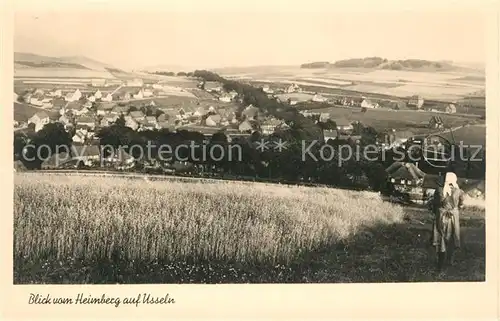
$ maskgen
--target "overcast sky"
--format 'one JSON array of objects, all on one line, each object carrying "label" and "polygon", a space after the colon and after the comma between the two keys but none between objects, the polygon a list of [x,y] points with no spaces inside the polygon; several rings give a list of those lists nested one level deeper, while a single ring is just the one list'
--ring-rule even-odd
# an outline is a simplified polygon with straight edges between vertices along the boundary
[{"label": "overcast sky", "polygon": [[83,11],[70,10],[59,7],[54,12],[30,7],[30,11],[18,9],[15,15],[15,28],[14,47],[16,51],[55,56],[82,55],[123,68],[137,68],[159,64],[209,68],[227,66],[272,65],[288,65],[316,61],[334,61],[338,59],[372,56],[379,56],[391,59],[403,59],[412,58],[469,62],[484,62],[485,45],[484,18],[478,10],[451,11],[449,6],[446,11],[402,11],[359,13],[349,13],[336,10],[333,6],[326,5],[320,10],[305,11],[293,6],[293,0],[282,10],[265,10],[263,6],[248,12],[238,11],[222,6],[221,2],[213,1],[209,10],[168,10],[163,6],[143,6],[141,11],[123,10],[110,10],[103,6]]}]

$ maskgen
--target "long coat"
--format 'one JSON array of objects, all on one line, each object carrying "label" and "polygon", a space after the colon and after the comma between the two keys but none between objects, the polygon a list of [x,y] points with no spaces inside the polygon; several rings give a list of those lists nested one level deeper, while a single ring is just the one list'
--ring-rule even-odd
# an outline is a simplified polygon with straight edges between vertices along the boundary
[{"label": "long coat", "polygon": [[453,189],[451,195],[443,196],[442,187],[435,190],[435,192],[432,204],[432,211],[435,217],[433,224],[432,243],[438,252],[445,252],[460,247],[460,233],[459,210],[462,207],[464,198],[464,192],[458,188]]}]

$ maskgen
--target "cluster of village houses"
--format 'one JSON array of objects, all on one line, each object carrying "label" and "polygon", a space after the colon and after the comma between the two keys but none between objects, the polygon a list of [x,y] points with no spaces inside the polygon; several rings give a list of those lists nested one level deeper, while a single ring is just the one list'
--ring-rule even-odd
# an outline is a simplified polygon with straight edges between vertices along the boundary
[{"label": "cluster of village houses", "polygon": [[[31,104],[44,100],[51,105],[40,105],[48,110],[41,110],[30,117],[27,123],[34,125],[35,131],[39,131],[47,124],[51,122],[58,122],[64,125],[65,129],[74,131],[73,142],[79,144],[85,144],[93,141],[97,131],[101,128],[110,126],[123,116],[125,121],[125,126],[137,131],[167,129],[172,131],[178,129],[190,129],[190,126],[196,126],[195,130],[203,133],[205,129],[213,129],[231,127],[234,133],[250,133],[259,129],[265,135],[272,134],[276,129],[286,127],[285,123],[272,117],[264,117],[259,113],[259,109],[251,105],[247,106],[242,112],[242,117],[237,120],[234,106],[226,104],[218,104],[213,100],[203,104],[198,101],[186,107],[162,106],[155,101],[155,97],[149,98],[151,90],[142,88],[140,82],[127,83],[127,88],[133,87],[138,92],[132,93],[132,98],[137,99],[141,103],[130,103],[126,96],[131,94],[129,90],[115,90],[115,92],[104,93],[99,89],[85,93],[77,89],[65,94],[59,89],[47,92],[39,89],[26,93],[23,97],[25,101]],[[210,94],[217,100],[223,103],[228,103],[234,101],[242,102],[235,91],[225,92],[219,82],[206,82],[203,89]],[[139,106],[156,111],[145,115],[144,108],[136,108]],[[160,84],[152,84],[152,89],[160,89]],[[207,131],[213,134],[213,130]]]},{"label": "cluster of village houses", "polygon": [[424,110],[437,112],[454,113],[457,111],[455,102],[446,102],[426,101],[422,96],[418,95],[411,96],[407,99],[402,99],[394,101],[382,100],[378,101],[362,96],[357,97],[335,96],[331,96],[334,98],[328,98],[316,92],[309,95],[294,96],[294,94],[301,94],[305,91],[299,86],[293,83],[283,89],[273,89],[268,84],[261,86],[262,90],[271,98],[283,101],[293,105],[303,102],[329,103],[334,105],[350,107],[357,107],[371,109],[377,108],[404,109]]}]

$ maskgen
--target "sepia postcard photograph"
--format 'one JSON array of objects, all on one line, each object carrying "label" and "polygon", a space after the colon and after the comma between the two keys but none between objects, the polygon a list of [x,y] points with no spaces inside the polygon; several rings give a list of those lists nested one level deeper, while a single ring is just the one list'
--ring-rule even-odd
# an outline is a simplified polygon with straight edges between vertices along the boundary
[{"label": "sepia postcard photograph", "polygon": [[[497,227],[498,179],[498,127],[498,60],[498,16],[490,2],[447,2],[417,6],[419,2],[307,1],[230,2],[226,1],[106,1],[22,1],[10,3],[6,13],[12,44],[2,44],[6,75],[1,101],[8,103],[3,121],[6,158],[5,173],[13,178],[2,187],[11,191],[4,214],[8,237],[3,245],[13,265],[6,267],[10,285],[20,295],[19,302],[34,310],[44,305],[85,306],[85,310],[110,306],[106,311],[130,304],[139,316],[141,306],[159,306],[164,316],[190,298],[184,285],[205,285],[204,296],[224,285],[239,285],[223,295],[228,300],[251,285],[284,286],[255,288],[256,294],[273,296],[267,305],[287,303],[275,298],[303,284],[331,284],[316,294],[325,302],[350,287],[388,284],[406,286],[408,292],[388,292],[386,300],[400,302],[415,284],[428,285],[417,300],[428,297],[433,307],[441,306],[430,287],[473,286],[475,290],[457,290],[443,301],[481,291],[490,297],[482,302],[494,304],[497,290]],[[415,303],[414,309],[424,309],[426,304]],[[307,289],[309,299],[314,300],[314,291]],[[487,171],[486,146],[490,147]],[[145,290],[153,284],[156,292]]]}]

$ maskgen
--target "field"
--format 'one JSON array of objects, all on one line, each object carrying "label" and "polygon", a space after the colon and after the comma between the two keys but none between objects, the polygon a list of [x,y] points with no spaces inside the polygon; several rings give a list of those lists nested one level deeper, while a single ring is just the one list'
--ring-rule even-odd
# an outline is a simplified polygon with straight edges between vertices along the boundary
[{"label": "field", "polygon": [[[399,130],[409,130],[416,134],[429,132],[428,124],[431,117],[435,115],[441,116],[446,127],[450,127],[463,126],[466,122],[473,123],[478,123],[485,122],[473,117],[420,111],[404,110],[400,110],[396,111],[392,110],[377,109],[369,110],[365,113],[362,113],[360,108],[353,108],[332,107],[320,109],[311,109],[311,111],[329,113],[332,120],[347,120],[350,122],[359,121],[365,125],[374,127],[376,130],[381,131],[393,128]],[[482,135],[478,134],[479,138],[485,139],[484,129]]]},{"label": "field", "polygon": [[33,107],[28,104],[22,103],[13,103],[14,120],[19,121],[23,121],[25,122],[31,117],[38,112],[42,110],[43,109]]},{"label": "field", "polygon": [[319,69],[302,69],[298,67],[255,68],[249,67],[247,68],[217,70],[222,76],[237,79],[251,80],[263,83],[287,84],[293,82],[305,87],[310,86],[318,87],[314,91],[321,91],[321,87],[330,91],[334,89],[339,89],[355,91],[371,94],[385,95],[402,98],[413,95],[421,95],[426,99],[444,100],[445,101],[458,100],[485,89],[485,79],[484,72],[475,71],[436,72],[383,70],[375,69],[347,69],[341,68]]},{"label": "field", "polygon": [[14,194],[14,282],[18,284],[41,283],[173,283],[364,282],[426,281],[447,280],[484,280],[484,208],[468,208],[463,218],[465,244],[457,258],[462,263],[443,274],[434,273],[432,251],[429,247],[429,214],[415,210],[410,210],[382,201],[377,194],[321,188],[291,187],[264,184],[235,182],[219,183],[188,183],[108,178],[27,174],[16,174]]}]

